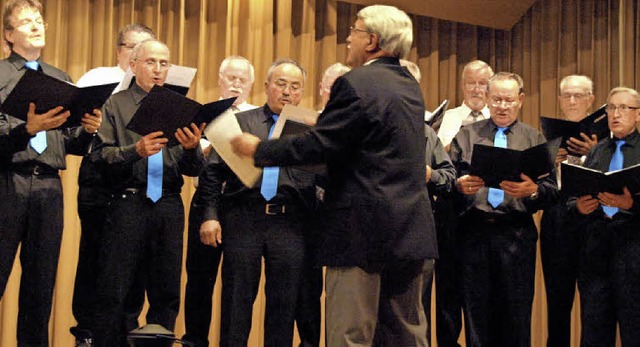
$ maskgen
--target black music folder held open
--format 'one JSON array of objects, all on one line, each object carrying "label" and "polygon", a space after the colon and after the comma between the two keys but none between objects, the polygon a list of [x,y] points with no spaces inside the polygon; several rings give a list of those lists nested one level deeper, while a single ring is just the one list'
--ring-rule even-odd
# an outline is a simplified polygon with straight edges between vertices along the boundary
[{"label": "black music folder held open", "polygon": [[431,118],[427,121],[424,122],[428,125],[437,133],[442,123],[443,119],[445,113],[448,108],[449,103],[450,102],[446,99],[442,101],[442,102],[432,113],[432,114]]},{"label": "black music folder held open", "polygon": [[610,136],[610,131],[608,127],[608,122],[604,104],[594,112],[579,122],[574,122],[566,120],[540,116],[540,121],[542,132],[546,139],[551,140],[559,137],[563,139],[560,144],[561,148],[567,148],[566,140],[567,142],[571,136],[581,141],[580,133],[584,133],[589,136],[595,134],[599,140],[606,138]]},{"label": "black music folder held open", "polygon": [[66,110],[71,110],[71,115],[60,128],[68,128],[81,125],[81,121],[85,113],[92,113],[94,109],[100,109],[105,102],[111,95],[118,83],[90,86],[80,88],[69,83],[27,68],[24,74],[0,107],[0,111],[25,121],[27,121],[29,103],[34,103],[36,107],[36,114],[42,114],[60,105]]},{"label": "black music folder held open", "polygon": [[470,174],[477,176],[483,179],[487,187],[499,188],[500,182],[505,181],[521,182],[520,173],[524,173],[534,181],[545,177],[552,171],[558,148],[558,139],[532,147],[525,150],[518,150],[475,144],[473,150],[470,168]]},{"label": "black music folder held open", "polygon": [[198,126],[202,123],[208,123],[220,114],[231,107],[236,98],[230,98],[208,103],[203,105],[176,92],[158,85],[154,86],[142,101],[141,105],[127,125],[128,129],[137,133],[143,136],[156,131],[162,131],[165,137],[169,138],[168,146],[173,146],[179,143],[173,134],[178,128],[189,127],[192,122]]},{"label": "black music folder held open", "polygon": [[563,162],[561,165],[561,191],[563,195],[578,197],[586,195],[596,195],[601,192],[608,192],[616,194],[622,194],[625,185],[633,195],[640,192],[640,163],[620,170],[605,173],[597,170]]}]

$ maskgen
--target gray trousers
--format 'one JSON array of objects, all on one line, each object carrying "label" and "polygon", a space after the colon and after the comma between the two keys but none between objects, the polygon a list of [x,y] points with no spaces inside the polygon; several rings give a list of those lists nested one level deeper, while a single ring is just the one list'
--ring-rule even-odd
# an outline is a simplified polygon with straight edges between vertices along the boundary
[{"label": "gray trousers", "polygon": [[386,264],[381,273],[369,273],[358,267],[328,267],[326,275],[326,310],[327,346],[336,347],[373,346],[375,337],[375,346],[389,346],[424,347],[428,346],[426,338],[427,325],[421,299],[422,291],[422,277],[425,270],[425,265],[429,265],[427,271],[433,271],[433,262],[421,260]]}]

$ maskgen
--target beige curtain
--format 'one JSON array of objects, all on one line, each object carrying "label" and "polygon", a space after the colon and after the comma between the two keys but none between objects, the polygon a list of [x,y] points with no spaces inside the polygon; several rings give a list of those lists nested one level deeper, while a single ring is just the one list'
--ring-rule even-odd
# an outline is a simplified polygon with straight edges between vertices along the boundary
[{"label": "beige curtain", "polygon": [[[291,57],[300,61],[308,70],[308,78],[302,103],[304,107],[319,108],[320,101],[317,86],[324,68],[337,61],[344,62],[346,51],[345,39],[359,6],[331,0],[44,0],[44,17],[49,24],[44,59],[69,73],[75,81],[92,67],[115,65],[115,42],[118,28],[133,21],[151,26],[172,51],[172,63],[195,67],[199,70],[188,96],[202,102],[213,100],[218,97],[217,68],[224,57],[231,54],[243,55],[254,62],[257,81],[248,101],[256,104],[265,103],[264,80],[269,64],[277,57]],[[636,67],[640,61],[640,11],[637,0],[539,0],[509,32],[414,15],[415,41],[409,59],[418,63],[422,71],[422,87],[427,109],[433,109],[444,97],[459,105],[463,99],[458,84],[462,67],[470,60],[481,59],[490,63],[496,71],[511,71],[521,74],[525,81],[526,97],[521,120],[538,127],[538,115],[558,115],[557,86],[562,76],[575,73],[590,75],[595,83],[596,105],[604,103],[608,90],[620,84],[639,88],[640,72]],[[80,234],[76,202],[79,158],[69,156],[67,169],[62,175],[65,198],[65,224],[50,328],[51,346],[72,346],[73,340],[68,329],[76,323],[70,311]],[[0,303],[0,346],[16,347],[15,335],[20,267],[16,261],[10,282]],[[544,346],[546,338],[546,308],[541,268],[538,264],[532,324],[532,346]],[[264,298],[260,295],[254,307],[254,325],[248,346],[262,346]],[[218,282],[215,293],[214,316],[210,337],[212,345],[218,345],[220,287]],[[194,190],[191,180],[187,180],[182,193],[186,210]],[[579,338],[579,312],[575,309],[572,345],[577,346]],[[181,336],[184,331],[183,314],[176,321],[176,335]],[[498,8],[495,20],[500,20]]]}]

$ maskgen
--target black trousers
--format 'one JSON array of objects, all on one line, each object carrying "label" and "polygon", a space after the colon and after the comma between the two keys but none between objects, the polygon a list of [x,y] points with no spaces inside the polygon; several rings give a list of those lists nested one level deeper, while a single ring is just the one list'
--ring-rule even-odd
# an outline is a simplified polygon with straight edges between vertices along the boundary
[{"label": "black trousers", "polygon": [[[438,346],[445,347],[455,347],[460,346],[457,342],[462,328],[462,308],[458,269],[458,262],[456,232],[456,218],[454,210],[454,200],[450,197],[440,197],[434,204],[434,215],[436,224],[439,259],[435,261],[436,297],[435,317],[436,335]],[[423,293],[423,304],[428,321],[430,321],[431,291],[433,277],[429,277],[430,282],[425,281],[425,289]],[[429,323],[428,340],[431,345],[430,334],[432,325]]]},{"label": "black trousers", "polygon": [[220,249],[212,246],[204,245],[200,240],[199,232],[203,213],[202,206],[197,203],[197,192],[192,201],[189,214],[188,241],[186,266],[187,278],[185,301],[185,323],[186,333],[182,339],[193,343],[195,347],[209,346],[208,336],[210,328],[212,312],[212,297],[222,253]]},{"label": "black trousers", "polygon": [[[81,235],[77,268],[74,286],[72,309],[75,318],[78,324],[70,330],[77,339],[87,339],[93,337],[94,324],[92,321],[96,307],[98,270],[96,271],[99,265],[98,258],[105,225],[107,210],[111,195],[107,190],[97,187],[80,187],[78,195],[78,212],[81,223]],[[126,332],[138,327],[138,319],[144,303],[144,288],[143,277],[141,273],[134,278],[136,279],[125,304],[125,320]]]},{"label": "black trousers", "polygon": [[537,230],[530,215],[522,215],[517,218],[506,220],[483,220],[476,218],[466,218],[460,221],[457,231],[460,259],[460,279],[462,294],[467,346],[509,346],[530,347],[531,333],[531,316],[534,288]]},{"label": "black trousers", "polygon": [[300,347],[318,347],[320,344],[321,328],[321,297],[323,289],[323,275],[322,268],[317,265],[314,257],[316,245],[313,243],[307,242],[305,254],[305,260],[302,278],[299,289],[297,306],[295,316],[295,320],[300,339]]},{"label": "black trousers", "polygon": [[184,219],[184,212],[181,198],[178,193],[163,194],[162,198],[154,203],[146,197],[144,191],[134,193],[126,192],[115,195],[107,212],[106,224],[99,256],[100,272],[98,279],[98,302],[95,319],[96,346],[112,347],[117,346],[126,346],[125,305],[135,281],[135,277],[143,269],[145,287],[150,306],[146,318],[147,324],[159,324],[172,331],[178,314],[180,299],[180,284]]},{"label": "black trousers", "polygon": [[609,221],[602,219],[590,218],[589,224],[586,228],[584,241],[581,248],[578,282],[580,293],[582,330],[581,339],[581,346],[615,346],[616,324],[619,324],[622,346],[640,346],[640,237],[638,233],[640,222],[636,216],[634,221],[627,221],[616,219]]},{"label": "black trousers", "polygon": [[565,203],[558,203],[544,211],[541,223],[541,234],[540,239],[541,257],[547,301],[548,327],[547,347],[570,347],[571,323],[571,313],[575,295],[578,272],[579,246],[580,242],[579,235],[583,232],[573,221],[569,221],[569,215]]},{"label": "black trousers", "polygon": [[18,248],[21,243],[20,260],[22,271],[20,282],[17,333],[18,346],[48,346],[48,326],[51,309],[63,228],[63,205],[61,181],[57,175],[25,175],[5,171],[0,173],[0,298],[3,296]]},{"label": "black trousers", "polygon": [[252,308],[257,294],[261,271],[262,260],[264,256],[266,281],[265,291],[266,297],[266,308],[264,324],[264,346],[288,346],[292,345],[294,320],[300,282],[303,273],[305,256],[304,225],[306,214],[304,209],[286,205],[286,214],[265,215],[265,204],[248,202],[225,207],[222,227],[224,259],[222,267],[223,287],[222,292],[221,347],[238,346],[246,346],[251,327]]}]

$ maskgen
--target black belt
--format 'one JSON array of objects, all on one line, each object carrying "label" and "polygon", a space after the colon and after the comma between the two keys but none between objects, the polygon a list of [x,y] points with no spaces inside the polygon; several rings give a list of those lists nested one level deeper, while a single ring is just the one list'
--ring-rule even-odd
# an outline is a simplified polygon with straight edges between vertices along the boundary
[{"label": "black belt", "polygon": [[255,211],[257,213],[264,213],[265,215],[272,216],[293,214],[297,214],[308,210],[303,205],[289,201],[279,202],[265,202],[263,198],[261,202],[260,200],[248,198],[250,199],[238,199],[228,200],[223,203],[226,209],[234,209],[239,208],[251,211]]},{"label": "black belt", "polygon": [[59,170],[44,164],[35,164],[31,165],[11,165],[10,170],[18,174],[29,176],[33,175],[34,176],[42,176],[49,177],[58,176]]},{"label": "black belt", "polygon": [[[124,198],[125,196],[126,195],[131,195],[146,194],[146,188],[126,188],[117,193],[113,195],[123,195]],[[181,194],[179,190],[167,189],[166,189],[162,189],[162,196],[175,195]]]}]

